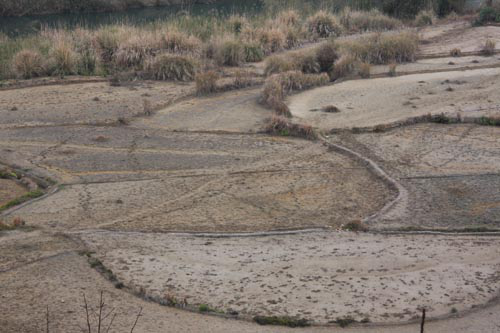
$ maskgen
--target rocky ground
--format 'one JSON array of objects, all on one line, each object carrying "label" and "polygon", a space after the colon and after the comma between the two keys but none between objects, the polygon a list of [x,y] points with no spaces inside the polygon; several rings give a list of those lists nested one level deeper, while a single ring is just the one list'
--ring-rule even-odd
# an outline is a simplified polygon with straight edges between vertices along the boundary
[{"label": "rocky ground", "polygon": [[[296,122],[310,123],[325,135],[315,142],[285,137],[270,137],[259,132],[272,113],[258,104],[258,87],[201,98],[193,96],[193,85],[145,82],[116,87],[104,82],[38,85],[0,89],[0,162],[34,177],[53,179],[56,184],[48,188],[45,196],[3,212],[2,221],[21,217],[29,228],[0,232],[0,332],[45,332],[48,306],[50,332],[85,332],[84,296],[94,311],[102,290],[107,314],[111,309],[116,315],[111,332],[129,331],[142,308],[135,332],[286,332],[290,328],[261,326],[251,322],[253,315],[305,318],[316,325],[303,331],[329,331],[343,319],[350,318],[358,322],[348,332],[416,332],[421,308],[426,308],[430,332],[496,332],[500,329],[498,295],[500,288],[500,239],[494,231],[500,228],[500,133],[498,128],[473,124],[409,123],[408,118],[430,114],[460,114],[462,119],[500,116],[498,94],[499,60],[475,55],[458,58],[433,58],[399,66],[399,78],[380,78],[388,68],[375,66],[373,79],[348,81],[294,95],[288,101]],[[438,55],[457,45],[468,51],[475,36],[497,36],[497,27],[470,28],[456,22],[423,30],[426,42],[421,48],[422,55]],[[0,202],[10,200],[28,190],[16,181],[0,180]],[[357,226],[361,220],[372,230],[366,233],[342,231],[350,222]],[[314,110],[332,103],[341,110],[333,115]],[[462,230],[468,233],[437,233]],[[424,234],[408,230],[429,230]],[[178,308],[163,306],[175,302]]]}]

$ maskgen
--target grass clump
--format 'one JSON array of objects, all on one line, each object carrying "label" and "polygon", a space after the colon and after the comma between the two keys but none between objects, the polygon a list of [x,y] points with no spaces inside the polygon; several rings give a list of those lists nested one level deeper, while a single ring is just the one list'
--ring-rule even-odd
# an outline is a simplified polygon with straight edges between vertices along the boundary
[{"label": "grass clump", "polygon": [[482,116],[484,117],[480,117],[477,121],[477,123],[483,126],[500,126],[500,117],[490,117]]},{"label": "grass clump", "polygon": [[70,43],[63,41],[57,43],[51,53],[52,58],[54,63],[53,73],[60,76],[69,75],[76,73],[77,57]]},{"label": "grass clump", "polygon": [[433,25],[436,20],[436,16],[434,11],[432,10],[423,10],[419,12],[415,18],[414,23],[417,27],[421,27]]},{"label": "grass clump", "polygon": [[338,79],[346,77],[354,73],[356,66],[356,60],[353,56],[349,55],[343,55],[334,63],[332,71],[330,71],[330,77],[332,81],[334,81]]},{"label": "grass clump", "polygon": [[368,231],[368,228],[363,222],[359,221],[352,221],[342,226],[342,230],[348,231],[359,232],[364,232]]},{"label": "grass clump", "polygon": [[288,57],[279,55],[274,55],[267,58],[265,62],[265,67],[264,72],[266,76],[271,76],[269,75],[290,71],[296,69],[296,63]]},{"label": "grass clump", "polygon": [[462,54],[461,50],[459,48],[455,48],[451,50],[450,51],[450,56],[455,57],[460,57]]},{"label": "grass clump", "polygon": [[339,53],[338,46],[335,42],[331,41],[321,44],[316,50],[316,59],[320,67],[320,72],[329,72],[339,57]]},{"label": "grass clump", "polygon": [[251,42],[243,44],[243,58],[244,62],[252,63],[255,62],[259,62],[263,60],[264,58],[264,52],[262,48],[258,43],[254,42]]},{"label": "grass clump", "polygon": [[275,325],[293,327],[307,327],[311,325],[306,319],[296,318],[284,316],[256,316],[252,319],[260,325]]},{"label": "grass clump", "polygon": [[365,79],[370,78],[371,74],[371,66],[369,63],[363,62],[359,64],[358,73],[361,77]]},{"label": "grass clump", "polygon": [[342,42],[341,47],[349,53],[361,61],[373,64],[380,64],[414,62],[418,48],[418,35],[412,32],[400,32],[398,33],[379,33],[357,39],[353,41]]},{"label": "grass clump", "polygon": [[[160,47],[165,50],[172,53],[189,54],[197,54],[201,49],[202,44],[200,40],[196,37],[183,32],[173,29],[163,34],[160,41]],[[154,40],[153,43],[149,43],[154,45]]]},{"label": "grass clump", "polygon": [[196,74],[195,78],[197,94],[202,95],[213,93],[217,91],[217,83],[219,76],[217,72],[210,70]]},{"label": "grass clump", "polygon": [[190,81],[194,79],[195,75],[196,65],[195,60],[190,57],[177,55],[163,54],[152,59],[150,63],[148,64],[147,69],[148,74],[154,79],[159,80]]},{"label": "grass clump", "polygon": [[482,48],[481,53],[486,56],[491,56],[495,54],[496,44],[496,42],[488,38]]},{"label": "grass clump", "polygon": [[499,4],[494,7],[490,6],[488,6],[484,7],[480,10],[479,15],[475,22],[476,25],[484,25],[489,23],[500,22],[500,4]]},{"label": "grass clump", "polygon": [[308,31],[315,36],[323,38],[334,36],[339,36],[342,32],[342,27],[336,16],[324,10],[320,10],[313,15],[308,18],[306,23]]},{"label": "grass clump", "polygon": [[25,221],[19,217],[15,217],[10,224],[0,220],[0,232],[5,231],[10,231],[22,228],[24,228],[26,225]]},{"label": "grass clump", "polygon": [[346,30],[353,32],[381,31],[397,29],[403,25],[401,21],[397,19],[384,14],[378,10],[374,9],[370,11],[355,11],[347,7],[340,14],[340,21]]},{"label": "grass clump", "polygon": [[22,196],[12,200],[5,204],[1,206],[0,207],[0,212],[4,211],[15,206],[19,205],[32,199],[37,198],[45,194],[44,193],[43,191],[37,189],[29,192],[23,195]]},{"label": "grass clump", "polygon": [[44,66],[43,59],[40,53],[36,51],[25,49],[27,50],[22,50],[15,54],[12,63],[12,68],[14,72],[17,76],[22,78],[27,79],[40,76],[44,74],[45,70]]},{"label": "grass clump", "polygon": [[240,41],[236,40],[226,40],[221,44],[219,48],[216,52],[216,60],[219,65],[234,66],[238,66],[244,61],[245,57],[243,45]]},{"label": "grass clump", "polygon": [[312,52],[303,52],[301,53],[296,55],[295,60],[295,68],[306,74],[315,74],[320,73],[321,69],[320,65],[317,58],[316,54]]},{"label": "grass clump", "polygon": [[298,137],[311,140],[315,140],[317,138],[316,134],[311,126],[307,125],[297,124],[293,123],[285,117],[281,116],[273,116],[269,121],[265,128],[265,132],[272,135],[285,136]]},{"label": "grass clump", "polygon": [[340,327],[344,328],[357,322],[356,321],[356,320],[349,316],[346,317],[338,318],[335,320],[335,323],[339,325]]},{"label": "grass clump", "polygon": [[388,75],[391,77],[393,77],[397,76],[397,64],[390,64],[389,67]]}]

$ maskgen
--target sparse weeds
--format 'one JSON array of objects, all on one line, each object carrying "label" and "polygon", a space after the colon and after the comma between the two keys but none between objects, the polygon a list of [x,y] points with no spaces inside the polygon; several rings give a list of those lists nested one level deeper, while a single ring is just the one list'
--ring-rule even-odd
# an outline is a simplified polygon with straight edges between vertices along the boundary
[{"label": "sparse weeds", "polygon": [[210,70],[196,74],[195,80],[196,84],[196,88],[197,94],[202,95],[213,93],[217,91],[217,82],[219,78],[219,74],[212,70]]},{"label": "sparse weeds", "polygon": [[356,321],[353,317],[347,316],[345,317],[337,318],[335,321],[335,323],[339,325],[340,327],[344,328],[357,322]]},{"label": "sparse weeds", "polygon": [[293,327],[307,327],[311,325],[308,320],[300,318],[289,317],[285,316],[256,316],[252,319],[260,325],[273,325]]},{"label": "sparse weeds", "polygon": [[358,72],[361,77],[365,79],[370,78],[371,72],[371,66],[369,63],[363,62],[364,63],[360,63],[358,68]]},{"label": "sparse weeds", "polygon": [[273,116],[269,121],[265,128],[265,132],[269,134],[283,136],[287,136],[298,137],[313,140],[317,138],[316,134],[311,126],[307,125],[295,124],[285,117],[279,116]]},{"label": "sparse weeds", "polygon": [[433,25],[436,20],[436,15],[434,11],[432,10],[423,10],[419,12],[415,18],[414,24],[418,27],[421,27]]},{"label": "sparse weeds", "polygon": [[461,50],[459,48],[455,48],[451,50],[450,51],[450,56],[455,57],[460,57],[462,54]]},{"label": "sparse weeds", "polygon": [[486,56],[491,56],[495,54],[496,44],[497,43],[493,40],[489,39],[488,38],[482,48],[481,53]]},{"label": "sparse weeds", "polygon": [[340,21],[346,30],[353,32],[378,31],[382,31],[391,30],[399,28],[403,25],[401,21],[386,15],[375,9],[368,11],[356,11],[346,7],[340,14]]},{"label": "sparse weeds", "polygon": [[364,232],[368,231],[368,228],[363,222],[359,221],[351,221],[342,226],[342,229],[346,231],[360,232]]}]

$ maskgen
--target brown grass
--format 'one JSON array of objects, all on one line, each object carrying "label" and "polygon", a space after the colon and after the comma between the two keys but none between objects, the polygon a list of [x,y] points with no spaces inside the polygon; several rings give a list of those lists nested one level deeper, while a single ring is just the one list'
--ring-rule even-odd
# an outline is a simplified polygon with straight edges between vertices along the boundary
[{"label": "brown grass", "polygon": [[147,66],[147,72],[151,78],[158,80],[189,81],[191,81],[195,78],[196,63],[192,57],[167,54],[164,54],[151,59]]},{"label": "brown grass", "polygon": [[327,42],[322,44],[316,49],[316,59],[319,65],[322,72],[328,72],[332,70],[334,63],[338,60],[339,56],[339,49],[336,43],[332,41]]},{"label": "brown grass", "polygon": [[355,11],[349,8],[345,8],[340,14],[340,21],[346,30],[352,32],[381,31],[391,30],[399,28],[403,25],[401,21],[386,15],[375,9],[370,11]]},{"label": "brown grass", "polygon": [[369,78],[371,74],[371,65],[368,63],[360,63],[359,66],[358,70],[358,74],[363,78]]},{"label": "brown grass", "polygon": [[197,94],[202,95],[213,93],[217,91],[217,82],[219,78],[219,74],[214,71],[210,70],[196,74],[195,80],[196,84],[196,88]]},{"label": "brown grass", "polygon": [[264,72],[266,76],[270,75],[284,72],[294,70],[297,68],[296,64],[290,57],[281,55],[274,55],[267,58],[265,62],[265,67]]},{"label": "brown grass", "polygon": [[353,56],[349,55],[342,55],[334,64],[333,69],[330,73],[330,76],[332,80],[336,80],[342,78],[347,77],[353,73],[354,73],[356,66],[357,61],[356,60]]},{"label": "brown grass", "polygon": [[42,56],[37,51],[29,50],[20,50],[14,57],[12,63],[12,69],[17,76],[22,78],[27,79],[40,76],[44,74],[45,70]]},{"label": "brown grass", "polygon": [[482,54],[487,56],[491,56],[495,54],[496,44],[496,42],[490,39],[487,39],[481,51]]},{"label": "brown grass", "polygon": [[342,27],[337,17],[324,10],[320,10],[311,16],[307,20],[307,25],[308,31],[312,34],[317,36],[323,38],[334,36],[339,36],[342,32]]},{"label": "brown grass", "polygon": [[307,125],[295,124],[288,119],[284,117],[280,116],[273,116],[269,121],[265,128],[265,132],[273,135],[298,137],[313,140],[317,138],[316,134],[311,126]]}]

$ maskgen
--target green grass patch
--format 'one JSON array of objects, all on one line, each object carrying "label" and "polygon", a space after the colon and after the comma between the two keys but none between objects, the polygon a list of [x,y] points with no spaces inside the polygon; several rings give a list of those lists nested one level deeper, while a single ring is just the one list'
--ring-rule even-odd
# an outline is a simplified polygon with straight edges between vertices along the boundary
[{"label": "green grass patch", "polygon": [[29,192],[15,199],[14,199],[0,207],[0,212],[4,211],[12,207],[19,205],[32,199],[37,198],[45,194],[44,193],[43,191],[37,189]]}]

